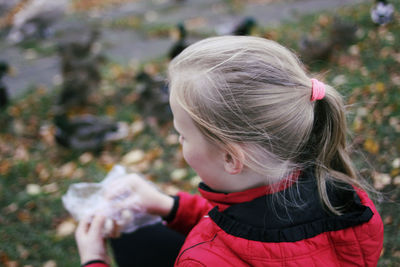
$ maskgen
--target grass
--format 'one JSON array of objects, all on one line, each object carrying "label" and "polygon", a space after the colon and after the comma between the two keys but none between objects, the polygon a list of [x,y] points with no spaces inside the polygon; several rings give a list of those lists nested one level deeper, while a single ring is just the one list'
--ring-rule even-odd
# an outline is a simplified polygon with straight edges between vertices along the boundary
[{"label": "grass", "polygon": [[[182,189],[194,192],[197,179],[194,172],[183,162],[170,122],[164,125],[148,124],[135,105],[134,76],[137,69],[110,63],[104,66],[102,71],[104,80],[96,98],[81,112],[90,112],[110,116],[131,126],[131,133],[125,140],[107,144],[101,153],[70,151],[54,144],[52,120],[52,107],[56,101],[59,88],[54,88],[49,94],[41,88],[37,88],[13,101],[8,108],[0,113],[0,150],[1,154],[0,167],[0,241],[0,265],[10,266],[17,263],[21,266],[50,266],[55,263],[59,266],[79,266],[79,260],[72,233],[71,221],[61,202],[61,198],[70,184],[84,181],[93,182],[100,181],[113,165],[123,161],[126,154],[132,150],[143,151],[142,158],[129,168],[142,172],[170,193]],[[378,205],[385,224],[384,250],[378,266],[398,266],[400,262],[399,208],[400,142],[399,138],[400,126],[399,92],[400,80],[400,28],[398,14],[395,23],[382,27],[373,25],[369,17],[369,5],[359,5],[352,8],[340,9],[336,15],[355,22],[358,26],[356,42],[346,49],[336,51],[328,62],[318,62],[308,66],[310,72],[322,74],[326,82],[335,86],[344,95],[349,108],[349,125],[353,133],[349,138],[352,144],[353,158],[361,173],[385,194],[386,200]],[[322,13],[301,18],[298,22],[287,22],[276,28],[257,28],[258,34],[276,40],[298,52],[298,41],[304,33],[310,33],[317,38],[327,35],[334,14]],[[147,63],[146,68],[163,75],[166,61]],[[171,181],[170,174],[176,169],[188,170]],[[396,9],[400,11],[400,4],[396,3]]]}]

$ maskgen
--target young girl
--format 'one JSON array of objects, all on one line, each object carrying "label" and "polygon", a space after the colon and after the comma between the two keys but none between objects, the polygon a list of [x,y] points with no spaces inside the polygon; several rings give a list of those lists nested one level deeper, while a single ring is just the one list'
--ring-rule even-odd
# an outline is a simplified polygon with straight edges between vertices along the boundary
[{"label": "young girl", "polygon": [[[238,36],[224,36],[205,39],[190,46],[172,61],[169,67],[170,103],[174,116],[174,125],[179,134],[185,160],[196,171],[203,181],[199,186],[200,196],[181,192],[174,198],[156,190],[143,181],[128,175],[121,180],[122,187],[129,187],[142,198],[141,206],[150,213],[166,217],[168,227],[187,236],[175,261],[176,266],[376,266],[381,252],[383,241],[383,225],[379,214],[363,189],[364,185],[357,177],[346,149],[346,121],[342,99],[335,89],[307,76],[300,62],[289,50],[274,42],[262,38]],[[76,237],[82,262],[90,267],[105,266],[107,260],[101,230],[104,218],[98,216],[90,223],[86,221],[80,223],[76,232]],[[114,189],[111,194],[118,195],[119,190]]]}]

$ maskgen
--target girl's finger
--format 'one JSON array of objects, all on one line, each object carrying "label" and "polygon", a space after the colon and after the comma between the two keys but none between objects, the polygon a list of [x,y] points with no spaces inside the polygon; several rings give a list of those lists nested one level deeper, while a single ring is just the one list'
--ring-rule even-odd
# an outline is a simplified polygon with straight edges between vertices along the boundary
[{"label": "girl's finger", "polygon": [[88,230],[90,225],[90,218],[87,217],[79,221],[78,228],[77,226],[76,233],[78,234],[82,234],[87,233]]},{"label": "girl's finger", "polygon": [[103,229],[106,217],[102,215],[98,215],[96,216],[95,216],[91,224],[91,226],[89,230],[92,233],[101,233]]}]

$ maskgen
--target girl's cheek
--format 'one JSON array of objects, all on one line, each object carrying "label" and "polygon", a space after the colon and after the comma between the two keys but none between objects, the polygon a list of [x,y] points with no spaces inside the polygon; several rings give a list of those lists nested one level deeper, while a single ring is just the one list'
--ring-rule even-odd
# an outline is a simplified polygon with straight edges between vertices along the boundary
[{"label": "girl's cheek", "polygon": [[193,168],[192,162],[193,164],[194,158],[193,160],[194,155],[189,152],[191,151],[188,151],[187,146],[182,146],[182,153],[183,157],[187,164],[191,166]]}]

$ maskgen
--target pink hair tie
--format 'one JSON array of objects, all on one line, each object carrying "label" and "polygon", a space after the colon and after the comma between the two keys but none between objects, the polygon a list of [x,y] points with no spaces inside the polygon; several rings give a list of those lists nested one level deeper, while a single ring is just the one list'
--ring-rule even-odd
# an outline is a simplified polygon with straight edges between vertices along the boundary
[{"label": "pink hair tie", "polygon": [[312,88],[311,101],[320,100],[324,98],[325,94],[325,84],[321,82],[316,79],[311,79],[312,83]]}]

